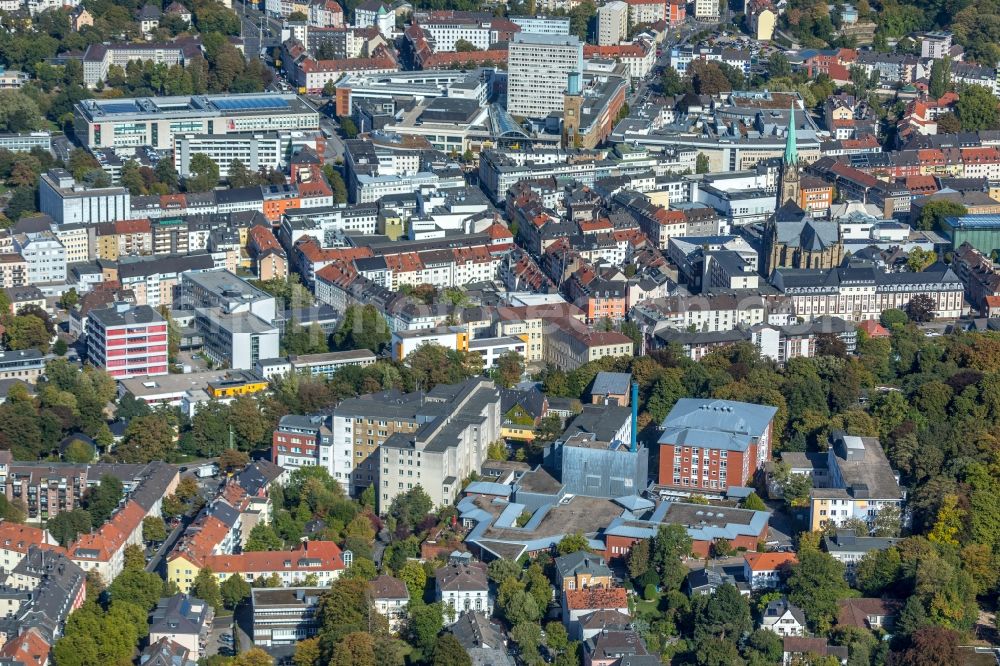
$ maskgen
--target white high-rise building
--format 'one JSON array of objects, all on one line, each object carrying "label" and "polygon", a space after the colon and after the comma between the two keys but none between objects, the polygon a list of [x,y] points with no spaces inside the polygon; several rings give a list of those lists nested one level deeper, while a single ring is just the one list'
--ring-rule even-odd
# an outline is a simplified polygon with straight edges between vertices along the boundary
[{"label": "white high-rise building", "polygon": [[695,18],[705,20],[715,20],[719,18],[720,14],[720,3],[716,0],[695,0]]},{"label": "white high-rise building", "polygon": [[508,50],[508,79],[507,110],[511,115],[532,118],[543,118],[554,111],[561,113],[564,109],[564,96],[569,72],[583,72],[583,43],[575,36],[521,33],[515,34]]},{"label": "white high-rise building", "polygon": [[629,8],[627,4],[620,0],[613,0],[598,9],[598,45],[603,46],[616,45],[625,40],[628,34],[628,20]]}]

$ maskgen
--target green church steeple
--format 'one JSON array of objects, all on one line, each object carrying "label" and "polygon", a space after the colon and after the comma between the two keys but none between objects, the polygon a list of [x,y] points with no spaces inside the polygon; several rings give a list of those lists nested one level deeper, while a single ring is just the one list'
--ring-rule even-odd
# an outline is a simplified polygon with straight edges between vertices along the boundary
[{"label": "green church steeple", "polygon": [[786,138],[786,144],[784,154],[784,162],[785,166],[798,165],[796,133],[795,112],[795,105],[793,101],[791,106],[789,122]]}]

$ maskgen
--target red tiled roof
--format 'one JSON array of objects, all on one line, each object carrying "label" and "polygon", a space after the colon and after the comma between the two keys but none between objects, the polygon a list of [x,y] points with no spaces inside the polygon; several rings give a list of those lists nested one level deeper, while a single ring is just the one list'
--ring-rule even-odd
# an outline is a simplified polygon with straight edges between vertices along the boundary
[{"label": "red tiled roof", "polygon": [[211,555],[216,546],[221,543],[230,530],[227,525],[214,516],[208,516],[196,527],[194,531],[184,537],[181,543],[171,553],[185,554],[194,559],[196,564],[202,562]]},{"label": "red tiled roof", "polygon": [[426,69],[445,67],[455,64],[471,63],[476,64],[491,63],[498,64],[507,62],[509,52],[505,49],[493,48],[485,51],[465,52],[450,52],[434,53],[421,60],[421,68]]},{"label": "red tiled roof", "polygon": [[875,598],[851,598],[838,601],[838,611],[837,624],[843,626],[852,626],[864,629],[869,629],[867,617],[892,617],[899,611],[901,604],[898,600]]},{"label": "red tiled roof", "polygon": [[25,631],[15,638],[11,639],[0,648],[0,657],[25,666],[43,666],[49,662],[50,647],[38,630],[32,627]]},{"label": "red tiled roof", "polygon": [[332,190],[323,179],[311,180],[313,181],[303,182],[298,184],[299,194],[300,198],[305,198],[331,196]]},{"label": "red tiled roof", "polygon": [[37,546],[62,549],[50,543],[51,536],[44,530],[39,528],[6,521],[0,521],[0,548],[15,551],[26,554],[30,546]]},{"label": "red tiled roof", "polygon": [[918,161],[922,163],[928,162],[941,163],[945,163],[945,157],[943,152],[939,149],[918,149],[917,154]]},{"label": "red tiled roof", "polygon": [[937,191],[938,188],[936,179],[932,176],[928,175],[914,175],[906,177],[905,181],[906,187],[912,191],[915,190],[925,191],[926,190]]},{"label": "red tiled roof", "polygon": [[[115,513],[110,520],[93,533],[82,535],[70,548],[71,559],[84,559],[88,561],[109,561],[117,551],[124,547],[125,543],[136,530],[141,528],[141,523],[147,512],[136,502],[130,499],[126,505]],[[96,551],[96,557],[89,553],[85,554],[81,551]]]},{"label": "red tiled roof", "polygon": [[499,222],[493,222],[484,232],[493,240],[509,240],[513,239],[513,235],[506,226]]},{"label": "red tiled roof", "polygon": [[357,277],[358,273],[350,263],[345,261],[335,261],[326,266],[316,273],[316,280],[345,287],[348,285]]},{"label": "red tiled roof", "polygon": [[249,230],[249,238],[250,244],[254,245],[260,253],[266,250],[281,250],[280,244],[270,229],[263,225],[256,225]]},{"label": "red tiled roof", "polygon": [[614,226],[608,218],[601,218],[597,220],[581,221],[578,224],[581,231],[585,233],[591,231],[606,230],[610,230],[614,228]]},{"label": "red tiled roof", "polygon": [[586,588],[577,590],[565,590],[566,606],[570,610],[615,609],[628,609],[627,596],[624,588]]},{"label": "red tiled roof", "polygon": [[318,60],[309,58],[299,63],[299,67],[304,73],[321,72],[359,72],[397,69],[398,63],[385,49],[378,47],[371,58],[350,58],[334,60]]},{"label": "red tiled roof", "polygon": [[234,555],[216,555],[205,558],[204,565],[216,573],[228,573],[251,574],[278,571],[336,571],[344,568],[341,549],[333,541],[307,541],[291,551],[246,552]]},{"label": "red tiled roof", "polygon": [[858,328],[865,332],[870,338],[879,338],[890,337],[891,333],[876,320],[867,320],[862,322],[858,326]]},{"label": "red tiled roof", "polygon": [[748,552],[743,556],[752,571],[775,571],[783,566],[797,563],[797,556],[793,553],[770,553]]},{"label": "red tiled roof", "polygon": [[120,234],[151,233],[151,221],[148,219],[133,219],[129,220],[120,220],[113,223],[114,233]]},{"label": "red tiled roof", "polygon": [[994,163],[1000,160],[1000,152],[994,147],[970,147],[961,149],[961,158],[963,163]]},{"label": "red tiled roof", "polygon": [[171,194],[169,195],[161,195],[160,200],[160,204],[161,208],[166,209],[175,207],[184,208],[186,207],[186,198],[184,194]]}]

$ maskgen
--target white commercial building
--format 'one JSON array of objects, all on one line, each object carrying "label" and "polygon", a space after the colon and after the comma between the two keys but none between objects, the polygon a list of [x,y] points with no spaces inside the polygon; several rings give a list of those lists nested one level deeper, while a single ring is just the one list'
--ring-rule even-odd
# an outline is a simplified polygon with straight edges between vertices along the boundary
[{"label": "white commercial building", "polygon": [[238,94],[104,99],[88,99],[77,103],[74,109],[75,134],[88,148],[127,148],[147,145],[159,151],[173,150],[173,137],[180,133],[207,134],[222,134],[290,130],[319,130],[319,112],[309,101],[292,93]]},{"label": "white commercial building", "polygon": [[695,10],[695,18],[701,20],[716,20],[719,16],[720,3],[716,0],[695,0],[694,6]]},{"label": "white commercial building", "polygon": [[39,197],[40,211],[50,216],[57,225],[81,223],[89,225],[128,219],[132,219],[131,200],[128,190],[122,187],[114,187],[92,188],[77,182],[69,172],[64,169],[52,169],[41,176],[39,186]]},{"label": "white commercial building", "polygon": [[532,118],[543,118],[553,112],[561,113],[564,109],[564,95],[570,73],[583,73],[583,45],[577,37],[519,33],[515,35],[509,46],[508,57],[508,77],[507,110],[511,115]]},{"label": "white commercial building", "polygon": [[617,45],[628,37],[628,5],[620,0],[613,0],[598,9],[598,45],[603,46]]},{"label": "white commercial building", "polygon": [[462,40],[471,44],[479,50],[488,50],[491,44],[497,40],[497,31],[492,29],[489,21],[479,21],[444,19],[442,20],[423,20],[419,24],[422,29],[434,39],[434,53],[445,52],[455,52],[457,41]]},{"label": "white commercial building", "polygon": [[192,156],[199,153],[206,155],[218,165],[220,177],[227,178],[230,164],[235,159],[239,159],[252,173],[263,169],[278,169],[283,163],[283,143],[277,131],[264,133],[245,133],[218,135],[206,134],[183,134],[175,135],[173,157],[175,169],[182,178],[191,175],[190,164]]},{"label": "white commercial building", "polygon": [[253,369],[261,359],[273,358],[279,356],[279,331],[278,327],[247,311],[229,313],[218,307],[212,308],[197,308],[195,318],[195,326],[204,339],[204,351],[216,364],[225,364],[232,369]]},{"label": "white commercial building", "polygon": [[534,34],[566,35],[570,35],[570,17],[532,16],[508,16],[509,20],[520,27],[522,32]]},{"label": "white commercial building", "polygon": [[524,339],[512,336],[504,336],[489,338],[479,338],[469,341],[468,352],[479,354],[483,360],[483,370],[489,370],[495,368],[499,358],[505,354],[512,352],[522,357],[522,362],[526,362],[527,337],[525,334]]}]

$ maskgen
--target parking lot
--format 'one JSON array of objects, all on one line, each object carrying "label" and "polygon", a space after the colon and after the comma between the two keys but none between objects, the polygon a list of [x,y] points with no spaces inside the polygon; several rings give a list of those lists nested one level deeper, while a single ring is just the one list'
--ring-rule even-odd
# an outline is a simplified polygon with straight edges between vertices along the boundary
[{"label": "parking lot", "polygon": [[233,644],[232,640],[227,641],[223,640],[223,635],[228,635],[231,640],[232,637],[232,615],[226,615],[224,616],[217,616],[214,621],[212,631],[207,642],[206,649],[206,656],[221,654],[228,656],[232,655]]}]

